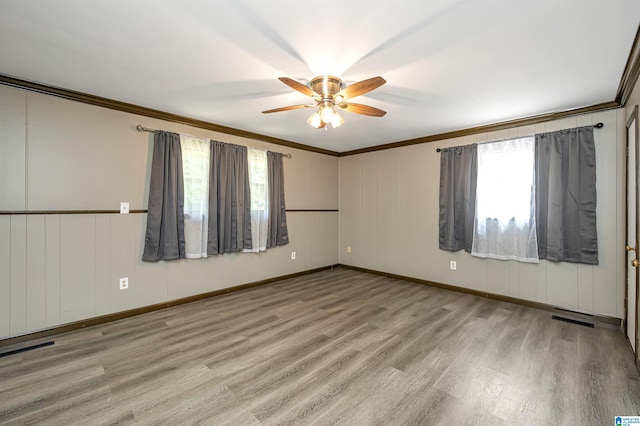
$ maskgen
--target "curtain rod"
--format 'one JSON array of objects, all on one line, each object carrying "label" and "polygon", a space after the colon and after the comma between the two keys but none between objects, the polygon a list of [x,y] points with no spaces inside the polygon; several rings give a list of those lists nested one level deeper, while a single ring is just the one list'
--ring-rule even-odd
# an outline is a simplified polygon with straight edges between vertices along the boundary
[{"label": "curtain rod", "polygon": [[[601,122],[598,123],[594,125],[593,124],[593,128],[603,128],[604,126],[605,125]],[[436,151],[437,152],[441,152],[441,148],[437,148]]]},{"label": "curtain rod", "polygon": [[[150,132],[152,133],[156,131],[156,129],[154,129],[143,127],[144,126],[137,124],[139,125],[136,125],[135,129],[140,132]],[[283,157],[289,158],[292,158],[292,155],[290,154],[283,154],[282,153]]]}]

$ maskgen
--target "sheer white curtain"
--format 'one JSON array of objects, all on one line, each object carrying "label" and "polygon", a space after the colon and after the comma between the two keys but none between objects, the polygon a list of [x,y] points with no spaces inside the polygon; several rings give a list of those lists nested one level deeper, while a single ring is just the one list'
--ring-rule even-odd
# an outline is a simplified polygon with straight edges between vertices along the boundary
[{"label": "sheer white curtain", "polygon": [[478,163],[475,220],[472,255],[485,258],[506,259],[537,263],[538,259],[537,240],[536,236],[534,192],[535,188],[534,147],[534,136],[482,144],[477,147]]},{"label": "sheer white curtain", "polygon": [[249,148],[248,153],[249,177],[251,196],[251,222],[252,248],[243,250],[245,252],[257,252],[266,250],[269,212],[268,181],[267,152],[259,149]]},{"label": "sheer white curtain", "polygon": [[210,140],[182,135],[180,137],[182,154],[184,189],[184,220],[185,250],[187,258],[198,258],[207,257],[208,221],[209,172],[210,166]]}]

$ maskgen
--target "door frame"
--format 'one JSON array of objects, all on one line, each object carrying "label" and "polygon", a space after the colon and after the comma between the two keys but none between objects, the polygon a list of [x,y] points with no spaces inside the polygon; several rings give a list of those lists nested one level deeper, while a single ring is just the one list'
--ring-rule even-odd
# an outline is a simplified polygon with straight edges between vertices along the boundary
[{"label": "door frame", "polygon": [[[640,224],[638,218],[640,213],[639,208],[640,200],[638,199],[639,193],[638,180],[640,176],[639,163],[640,152],[638,152],[640,142],[638,138],[640,138],[638,118],[638,105],[636,105],[626,122],[625,145],[626,168],[625,173],[625,241],[628,239],[629,219],[629,185],[635,185],[635,198],[636,204],[635,209],[636,219],[635,251],[636,259],[640,257],[638,253],[640,238]],[[635,301],[635,314],[636,318],[635,331],[635,349],[634,358],[636,365],[640,370],[640,364],[638,354],[640,350],[638,345],[639,341],[639,311],[638,302],[640,299],[640,274],[638,268],[635,268],[635,284],[636,288]],[[629,288],[628,281],[631,268],[627,259],[627,253],[625,252],[624,260],[625,264],[625,288],[624,309],[625,313],[624,324],[625,337],[628,335],[628,329],[629,317],[628,319]],[[632,130],[635,136],[635,158],[630,160],[629,153],[629,130]],[[629,170],[632,160],[636,171],[636,182],[629,182]],[[630,129],[633,124],[634,128]]]}]

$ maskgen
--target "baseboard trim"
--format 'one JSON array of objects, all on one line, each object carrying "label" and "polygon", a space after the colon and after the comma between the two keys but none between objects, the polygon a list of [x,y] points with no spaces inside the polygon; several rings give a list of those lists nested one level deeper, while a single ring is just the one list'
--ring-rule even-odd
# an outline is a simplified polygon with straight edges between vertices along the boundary
[{"label": "baseboard trim", "polygon": [[107,323],[175,306],[193,302],[251,288],[266,285],[293,278],[338,267],[339,265],[336,264],[279,276],[231,287],[190,296],[156,304],[100,316],[48,328],[2,339],[0,339],[0,348],[60,334],[80,329]]},{"label": "baseboard trim", "polygon": [[[44,338],[80,329],[103,324],[167,308],[197,301],[251,288],[275,283],[289,279],[339,267],[435,287],[453,291],[539,309],[567,316],[580,320],[587,320],[597,327],[613,327],[622,331],[622,319],[600,315],[595,315],[574,311],[543,303],[471,289],[412,277],[344,264],[335,264],[327,266],[321,267],[266,279],[222,289],[128,310],[86,319],[6,338],[0,340],[0,348]],[[636,359],[636,360],[640,372],[640,359]]]},{"label": "baseboard trim", "polygon": [[609,328],[614,327],[618,330],[622,330],[622,319],[607,316],[590,314],[558,307],[553,305],[507,296],[446,284],[412,277],[344,264],[339,264],[338,266],[349,269],[388,277],[458,292],[510,303],[535,308],[570,317],[575,320],[592,322],[596,327],[604,327]]}]

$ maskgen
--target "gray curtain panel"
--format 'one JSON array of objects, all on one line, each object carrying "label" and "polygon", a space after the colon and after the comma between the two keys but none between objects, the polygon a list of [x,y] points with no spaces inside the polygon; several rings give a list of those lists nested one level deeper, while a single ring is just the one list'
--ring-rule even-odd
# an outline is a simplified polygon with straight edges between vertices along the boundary
[{"label": "gray curtain panel", "polygon": [[536,148],[536,221],[539,258],[558,262],[563,261],[590,264],[598,264],[598,251],[596,225],[596,161],[593,126],[583,127],[535,135]]},{"label": "gray curtain panel", "polygon": [[247,147],[215,141],[211,141],[211,164],[209,180],[209,214],[207,254],[212,255],[237,252],[252,248],[251,225],[251,200],[248,169]]},{"label": "gray curtain panel", "polygon": [[470,253],[472,248],[475,212],[477,171],[477,144],[441,149],[439,201],[439,248],[444,250],[455,251],[463,249]]},{"label": "gray curtain panel", "polygon": [[147,261],[155,261],[185,258],[184,213],[184,195],[182,161],[180,138],[179,134],[161,131],[154,131],[154,147],[151,172],[149,195],[145,244],[142,260]]},{"label": "gray curtain panel", "polygon": [[284,186],[284,176],[282,160],[283,154],[269,151],[267,153],[269,192],[269,217],[267,239],[267,247],[272,247],[289,244],[286,216],[286,212]]}]

